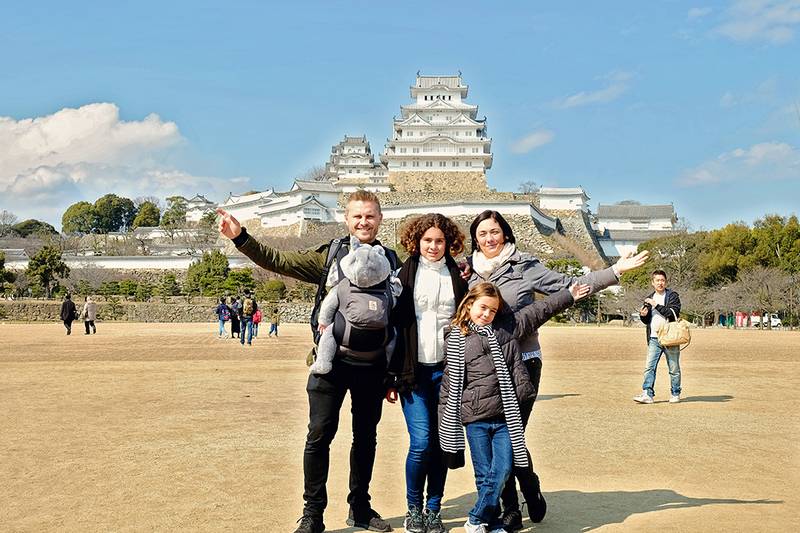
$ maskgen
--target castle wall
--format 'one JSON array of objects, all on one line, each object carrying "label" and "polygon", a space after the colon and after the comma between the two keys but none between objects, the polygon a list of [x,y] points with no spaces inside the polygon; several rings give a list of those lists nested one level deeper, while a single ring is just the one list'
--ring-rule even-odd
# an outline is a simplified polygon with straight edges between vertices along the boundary
[{"label": "castle wall", "polygon": [[389,183],[393,185],[395,191],[400,192],[423,193],[436,193],[440,191],[457,192],[487,192],[488,190],[485,173],[481,171],[448,172],[434,171],[420,171],[389,172]]}]

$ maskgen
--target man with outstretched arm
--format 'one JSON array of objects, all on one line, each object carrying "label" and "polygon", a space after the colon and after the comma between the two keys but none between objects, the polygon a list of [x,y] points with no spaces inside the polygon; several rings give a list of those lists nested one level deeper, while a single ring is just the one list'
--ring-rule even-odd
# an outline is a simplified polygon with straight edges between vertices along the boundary
[{"label": "man with outstretched arm", "polygon": [[[346,392],[350,392],[352,404],[353,438],[350,454],[350,491],[347,499],[350,509],[346,524],[374,531],[384,532],[392,530],[391,525],[372,509],[368,491],[373,469],[377,439],[376,427],[380,419],[385,389],[385,357],[372,364],[356,364],[338,356],[329,374],[309,374],[307,389],[309,404],[309,422],[304,454],[304,509],[295,533],[320,533],[324,531],[323,515],[327,502],[326,484],[330,460],[330,444],[338,428],[339,414]],[[333,285],[338,281],[339,271],[336,262],[348,253],[349,237],[334,240],[317,248],[295,251],[280,251],[260,243],[247,232],[235,218],[222,209],[216,209],[220,216],[219,229],[221,234],[231,239],[238,250],[264,269],[318,285],[316,305],[310,321],[314,330],[319,304],[327,286]],[[350,234],[364,244],[381,245],[376,239],[382,216],[380,204],[376,194],[359,189],[350,195],[345,212],[345,221]],[[394,251],[384,247],[393,269],[400,267]]]}]

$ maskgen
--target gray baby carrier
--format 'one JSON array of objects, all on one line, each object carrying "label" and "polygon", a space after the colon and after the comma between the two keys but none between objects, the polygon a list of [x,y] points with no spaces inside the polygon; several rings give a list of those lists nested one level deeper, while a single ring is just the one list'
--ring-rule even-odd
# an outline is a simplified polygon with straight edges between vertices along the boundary
[{"label": "gray baby carrier", "polygon": [[338,345],[341,356],[355,362],[371,363],[385,357],[387,346],[394,336],[393,330],[390,326],[390,314],[394,303],[389,279],[369,288],[360,288],[342,275],[341,280],[335,288],[340,303],[334,319],[333,334]]}]

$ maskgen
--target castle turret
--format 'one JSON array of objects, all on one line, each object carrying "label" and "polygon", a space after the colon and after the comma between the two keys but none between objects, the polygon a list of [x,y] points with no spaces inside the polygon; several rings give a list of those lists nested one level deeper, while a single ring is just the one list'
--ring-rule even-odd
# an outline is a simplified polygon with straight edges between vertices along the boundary
[{"label": "castle turret", "polygon": [[460,75],[454,76],[417,76],[415,85],[410,88],[413,104],[401,106],[401,117],[393,120],[393,136],[388,141],[380,160],[388,167],[390,181],[398,191],[415,192],[432,192],[441,190],[486,191],[485,171],[492,165],[491,140],[487,135],[485,119],[477,119],[478,107],[464,101],[468,93],[468,86],[464,85]]}]

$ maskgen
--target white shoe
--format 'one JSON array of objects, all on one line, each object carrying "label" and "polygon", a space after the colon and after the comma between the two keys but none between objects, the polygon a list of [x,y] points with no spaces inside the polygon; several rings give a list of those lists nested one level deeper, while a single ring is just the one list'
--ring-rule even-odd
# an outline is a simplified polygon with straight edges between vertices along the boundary
[{"label": "white shoe", "polygon": [[504,528],[500,527],[502,528],[497,528],[490,531],[489,533],[507,533],[507,532]]},{"label": "white shoe", "polygon": [[647,404],[652,404],[653,402],[653,398],[643,391],[640,395],[634,397],[633,400],[638,403]]},{"label": "white shoe", "polygon": [[669,403],[679,403],[681,400],[680,395],[672,395],[669,401]]},{"label": "white shoe", "polygon": [[464,529],[466,533],[487,533],[486,527],[482,524],[474,525],[469,522],[468,518],[464,525]]}]

